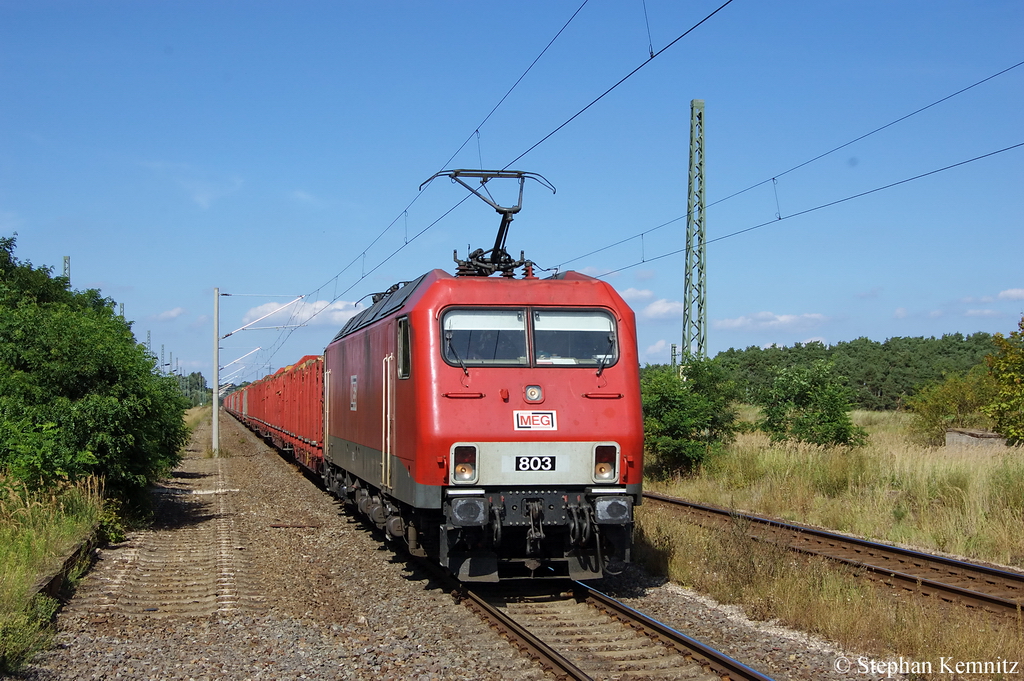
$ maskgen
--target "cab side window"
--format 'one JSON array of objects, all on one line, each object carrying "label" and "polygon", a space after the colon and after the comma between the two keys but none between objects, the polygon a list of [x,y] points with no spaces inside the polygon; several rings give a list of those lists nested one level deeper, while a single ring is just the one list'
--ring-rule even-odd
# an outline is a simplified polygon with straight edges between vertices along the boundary
[{"label": "cab side window", "polygon": [[405,380],[411,376],[411,331],[408,317],[402,317],[397,320],[398,342],[398,377]]}]

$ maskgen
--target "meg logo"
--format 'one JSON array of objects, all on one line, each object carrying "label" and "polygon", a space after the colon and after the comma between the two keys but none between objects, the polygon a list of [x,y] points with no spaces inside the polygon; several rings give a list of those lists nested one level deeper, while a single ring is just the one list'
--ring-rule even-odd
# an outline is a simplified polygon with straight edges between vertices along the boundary
[{"label": "meg logo", "polygon": [[522,411],[518,410],[513,412],[514,418],[514,430],[557,430],[556,411]]}]

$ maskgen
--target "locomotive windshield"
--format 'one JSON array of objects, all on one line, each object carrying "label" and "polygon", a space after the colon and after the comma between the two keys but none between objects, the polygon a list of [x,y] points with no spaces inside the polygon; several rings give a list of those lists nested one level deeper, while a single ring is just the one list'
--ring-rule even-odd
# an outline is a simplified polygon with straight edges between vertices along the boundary
[{"label": "locomotive windshield", "polygon": [[446,312],[443,322],[444,342],[444,356],[448,363],[470,365],[528,365],[526,346],[526,333],[525,310],[472,310],[462,309]]},{"label": "locomotive windshield", "polygon": [[582,366],[603,368],[617,361],[617,346],[614,322],[610,314],[598,309],[575,310],[523,309],[455,309],[445,313],[442,320],[443,354],[447,362],[456,366]]},{"label": "locomotive windshield", "polygon": [[604,366],[614,363],[616,351],[614,328],[611,317],[607,313],[597,310],[533,310],[533,332],[535,361],[537,365],[563,365]]}]

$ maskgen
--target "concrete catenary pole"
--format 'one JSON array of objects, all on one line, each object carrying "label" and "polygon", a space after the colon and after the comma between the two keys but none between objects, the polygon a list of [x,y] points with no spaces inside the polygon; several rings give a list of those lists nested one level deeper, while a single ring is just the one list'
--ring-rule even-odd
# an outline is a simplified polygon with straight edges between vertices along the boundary
[{"label": "concrete catenary pole", "polygon": [[212,392],[212,449],[215,457],[219,456],[219,409],[220,405],[219,392],[219,318],[219,288],[214,288],[213,340],[213,369]]}]

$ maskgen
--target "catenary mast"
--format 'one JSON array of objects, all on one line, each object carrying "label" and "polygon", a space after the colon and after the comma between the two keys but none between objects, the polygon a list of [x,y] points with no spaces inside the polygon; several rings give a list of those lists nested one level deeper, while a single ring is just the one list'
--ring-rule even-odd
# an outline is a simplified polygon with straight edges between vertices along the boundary
[{"label": "catenary mast", "polygon": [[706,249],[704,145],[704,100],[694,99],[691,103],[689,176],[688,184],[686,254],[684,287],[682,353],[701,358],[707,357],[706,258]]}]

